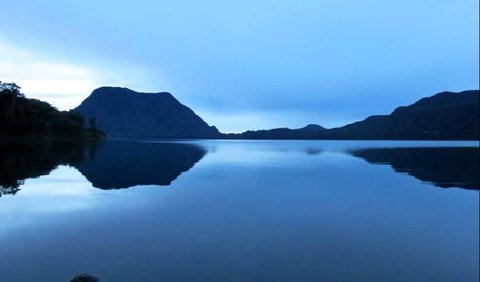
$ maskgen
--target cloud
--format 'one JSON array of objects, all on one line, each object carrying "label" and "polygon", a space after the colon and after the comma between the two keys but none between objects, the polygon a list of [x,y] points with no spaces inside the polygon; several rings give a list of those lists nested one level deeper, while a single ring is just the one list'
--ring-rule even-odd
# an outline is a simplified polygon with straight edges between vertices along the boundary
[{"label": "cloud", "polygon": [[[149,87],[150,83],[153,79],[151,74],[143,68],[130,65],[121,67],[114,63],[108,64],[108,68],[94,64],[85,65],[76,63],[72,61],[66,62],[42,54],[38,54],[28,50],[14,47],[0,41],[0,80],[4,82],[14,82],[22,87],[22,92],[28,97],[43,100],[62,110],[70,109],[77,106],[96,88],[104,85],[130,87],[140,91],[142,91]],[[154,80],[158,83],[163,81],[156,76]]]},{"label": "cloud", "polygon": [[31,98],[46,100],[59,108],[64,109],[72,108],[79,104],[85,94],[90,93],[100,81],[99,76],[91,69],[87,67],[48,60],[26,50],[18,49],[0,42],[0,79],[5,82],[14,82],[22,87],[22,92]]}]

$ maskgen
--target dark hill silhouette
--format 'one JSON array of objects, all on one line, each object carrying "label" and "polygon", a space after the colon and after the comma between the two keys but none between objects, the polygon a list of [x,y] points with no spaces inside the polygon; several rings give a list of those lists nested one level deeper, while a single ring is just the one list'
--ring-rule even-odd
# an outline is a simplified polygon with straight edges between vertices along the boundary
[{"label": "dark hill silhouette", "polygon": [[397,108],[389,115],[379,115],[371,116],[362,121],[356,122],[342,127],[327,129],[319,125],[311,124],[299,129],[279,128],[267,130],[247,131],[240,134],[222,134],[214,127],[207,124],[190,109],[179,102],[169,93],[164,92],[155,94],[139,93],[125,88],[109,87],[102,87],[94,91],[75,111],[81,113],[89,119],[95,116],[98,128],[105,130],[108,137],[119,138],[140,138],[144,139],[155,138],[163,139],[202,138],[235,139],[303,139],[400,140],[476,140],[480,139],[480,128],[479,124],[480,112],[479,91],[475,90],[459,92],[443,92],[430,97],[424,98],[411,105]]},{"label": "dark hill silhouette", "polygon": [[84,160],[73,165],[76,168],[91,182],[94,187],[102,189],[116,189],[127,188],[139,185],[169,185],[179,176],[193,167],[207,153],[204,149],[194,145],[174,143],[156,143],[140,142],[115,141],[103,143],[93,150],[88,153],[88,157],[82,158]]},{"label": "dark hill silhouette", "polygon": [[430,140],[442,139],[447,140],[476,140],[480,139],[480,114],[479,90],[456,92],[443,92],[430,97],[424,98],[409,106],[396,108],[390,115],[382,115],[372,116],[362,121],[350,124],[342,127],[329,130],[326,137],[340,139],[376,139],[395,140],[393,139]]},{"label": "dark hill silhouette", "polygon": [[87,119],[95,118],[97,127],[105,131],[109,138],[156,138],[160,139],[179,138],[216,138],[221,135],[216,128],[207,124],[189,108],[182,104],[169,93],[165,92],[157,93],[139,93],[126,88],[112,87],[102,87],[93,91],[91,95],[82,102],[74,111],[83,114]]},{"label": "dark hill silhouette", "polygon": [[327,129],[317,125],[309,125],[303,128],[297,129],[280,128],[267,130],[247,131],[240,134],[227,134],[224,138],[241,139],[299,139],[380,140],[480,140],[480,131],[479,127],[480,113],[479,90],[472,90],[457,93],[451,92],[443,92],[430,97],[424,98],[411,105],[397,108],[389,115],[381,115],[371,116],[362,121],[356,122],[339,128]]},{"label": "dark hill silhouette", "polygon": [[307,131],[314,132],[323,131],[327,129],[317,124],[308,124],[307,126],[297,129],[299,131]]},{"label": "dark hill silhouette", "polygon": [[304,131],[296,129],[284,128],[274,128],[276,129],[260,130],[253,131],[251,130],[247,131],[240,134],[223,134],[224,138],[231,139],[315,139],[315,137],[319,135],[317,131]]},{"label": "dark hill silhouette", "polygon": [[478,147],[459,148],[452,147],[448,148],[380,148],[358,150],[349,152],[354,156],[364,159],[369,163],[390,165],[395,171],[413,176],[422,181],[431,183],[436,186],[445,188],[456,187],[478,190],[480,189],[480,153]]}]

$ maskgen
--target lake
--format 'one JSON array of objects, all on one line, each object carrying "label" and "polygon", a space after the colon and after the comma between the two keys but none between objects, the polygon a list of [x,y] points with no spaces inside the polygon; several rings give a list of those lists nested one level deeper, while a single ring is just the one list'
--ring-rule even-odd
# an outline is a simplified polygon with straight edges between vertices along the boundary
[{"label": "lake", "polygon": [[103,282],[160,281],[479,281],[479,142],[347,141],[265,141],[205,140],[201,141],[108,141],[96,144],[49,144],[27,145],[12,144],[0,146],[0,243],[0,281],[64,282],[81,273],[96,275]]}]

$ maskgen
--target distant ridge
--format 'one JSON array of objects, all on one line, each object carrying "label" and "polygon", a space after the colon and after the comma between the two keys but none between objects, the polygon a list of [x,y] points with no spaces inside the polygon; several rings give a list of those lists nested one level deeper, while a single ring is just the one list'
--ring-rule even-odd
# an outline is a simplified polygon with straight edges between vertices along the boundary
[{"label": "distant ridge", "polygon": [[386,139],[390,140],[394,139],[431,140],[480,140],[480,126],[479,128],[480,111],[479,90],[470,90],[461,92],[442,92],[430,97],[423,98],[411,105],[396,108],[390,115],[383,115],[371,116],[362,121],[354,123],[338,128],[329,131],[329,136],[341,139]]},{"label": "distant ridge", "polygon": [[[396,108],[390,115],[377,115],[371,116],[362,121],[331,129],[326,129],[317,125],[311,125],[298,129],[283,128],[266,130],[248,131],[238,134],[228,134],[226,138],[241,139],[313,139],[366,140],[480,140],[479,114],[480,110],[479,90],[469,90],[461,92],[442,92],[430,97],[423,98],[411,105]],[[315,128],[319,130],[308,130]]]},{"label": "distant ridge", "polygon": [[360,140],[480,140],[480,109],[479,90],[472,90],[460,92],[442,92],[432,96],[421,99],[411,105],[396,108],[391,114],[370,116],[364,120],[336,128],[327,129],[317,124],[310,124],[299,129],[279,128],[266,130],[248,131],[238,134],[221,134],[215,126],[210,126],[189,108],[179,102],[169,92],[153,93],[139,93],[126,88],[112,87],[102,87],[93,91],[91,95],[80,104],[74,111],[81,113],[88,119],[95,117],[97,127],[105,131],[108,138],[171,139],[188,139],[201,138],[224,139],[299,139]]},{"label": "distant ridge", "polygon": [[97,127],[105,131],[109,138],[156,138],[160,139],[183,138],[217,138],[221,135],[215,127],[210,126],[197,115],[189,108],[178,101],[169,92],[153,93],[142,93],[136,92],[127,88],[113,87],[102,87],[93,91],[90,96],[83,101],[74,111],[83,114],[86,119],[95,118]]},{"label": "distant ridge", "polygon": [[303,131],[318,131],[316,132],[325,130],[327,129],[317,124],[309,124],[306,126],[298,129],[296,130]]}]

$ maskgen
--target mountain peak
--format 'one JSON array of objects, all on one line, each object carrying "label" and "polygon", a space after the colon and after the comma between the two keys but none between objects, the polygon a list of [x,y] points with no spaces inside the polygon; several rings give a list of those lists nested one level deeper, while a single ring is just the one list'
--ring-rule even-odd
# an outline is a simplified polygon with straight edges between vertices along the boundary
[{"label": "mountain peak", "polygon": [[307,126],[300,128],[296,129],[302,131],[322,131],[327,129],[325,128],[324,127],[317,124],[308,124]]},{"label": "mountain peak", "polygon": [[197,115],[189,108],[181,103],[168,92],[148,93],[137,92],[128,88],[116,87],[101,87],[94,90],[91,95],[80,104],[74,111],[82,113],[87,120],[95,116],[97,126],[106,132],[108,137],[119,138],[163,138],[167,139],[176,138],[214,138],[219,136],[220,134],[216,128],[210,126]]},{"label": "mountain peak", "polygon": [[158,94],[171,97],[174,98],[172,94],[169,92],[160,92],[152,93],[142,92],[138,92],[128,88],[124,87],[104,86],[94,89],[91,95],[147,95]]}]

